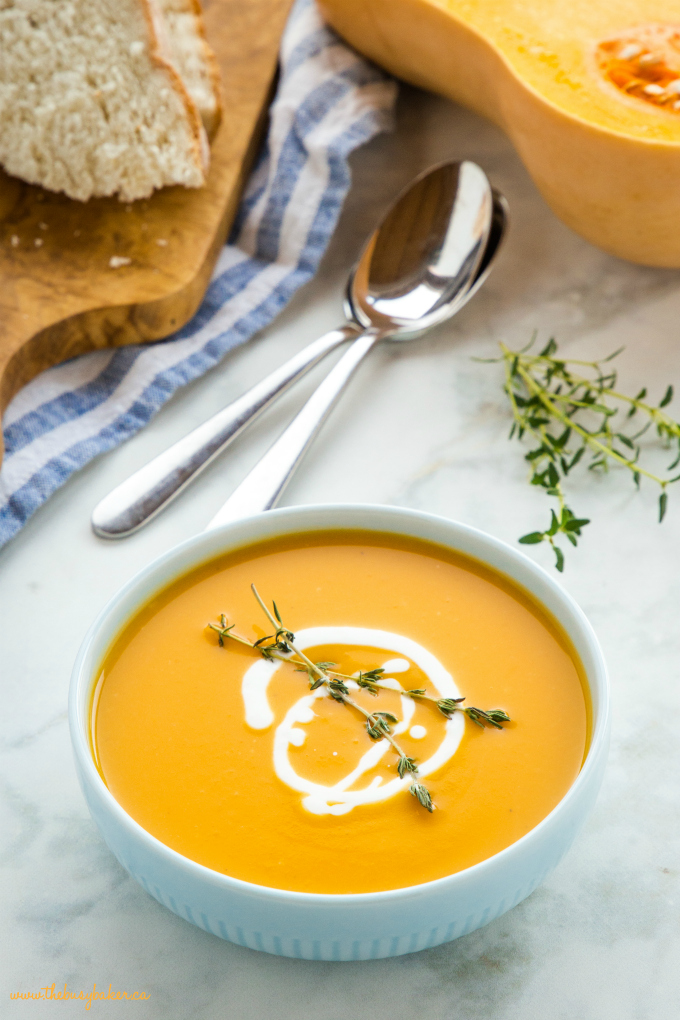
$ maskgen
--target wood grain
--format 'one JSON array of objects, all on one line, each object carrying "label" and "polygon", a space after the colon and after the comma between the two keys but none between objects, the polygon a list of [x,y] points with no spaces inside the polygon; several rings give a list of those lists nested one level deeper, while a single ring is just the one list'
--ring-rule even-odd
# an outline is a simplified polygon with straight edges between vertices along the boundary
[{"label": "wood grain", "polygon": [[[0,416],[20,387],[45,368],[90,350],[161,339],[182,326],[198,308],[236,210],[240,193],[263,128],[276,67],[280,39],[291,0],[205,0],[204,9],[207,36],[219,62],[223,79],[224,117],[211,146],[211,164],[206,186],[200,189],[166,188],[146,200],[126,205],[113,198],[78,202],[0,173]],[[113,269],[108,263],[113,255],[131,259],[130,264]],[[3,449],[0,429],[0,462]]]}]

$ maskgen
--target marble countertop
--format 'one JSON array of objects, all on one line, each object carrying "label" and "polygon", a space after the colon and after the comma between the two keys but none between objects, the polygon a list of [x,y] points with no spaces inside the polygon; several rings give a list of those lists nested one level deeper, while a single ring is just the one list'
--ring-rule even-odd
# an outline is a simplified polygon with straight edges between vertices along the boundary
[{"label": "marble countertop", "polygon": [[[2,907],[0,1017],[82,1016],[84,1003],[11,1001],[10,994],[49,985],[144,990],[146,1002],[95,1003],[88,1015],[175,1020],[384,1020],[669,1020],[680,1016],[679,740],[680,684],[680,489],[661,527],[656,522],[656,492],[644,485],[639,495],[622,473],[574,478],[570,496],[577,512],[592,519],[578,550],[569,552],[563,582],[587,613],[603,644],[613,678],[614,738],[604,788],[586,828],[553,876],[525,902],[492,924],[451,944],[397,959],[355,964],[316,963],[271,957],[224,942],[172,915],[148,896],[113,859],[90,819],[72,765],[66,713],[69,674],[78,646],[96,611],[135,570],[206,523],[320,378],[318,371],[268,413],[238,445],[150,527],[122,544],[98,541],[88,528],[91,509],[110,488],[326,329],[339,324],[345,275],[379,210],[414,173],[437,159],[466,156],[479,162],[511,202],[512,229],[496,269],[482,291],[451,323],[414,344],[382,345],[361,370],[287,491],[283,502],[366,501],[420,508],[471,523],[507,541],[546,523],[550,501],[528,483],[521,448],[507,441],[509,421],[499,367],[471,360],[492,355],[499,340],[522,345],[536,329],[543,340],[553,334],[572,356],[596,356],[626,345],[619,360],[623,385],[661,396],[667,383],[680,379],[680,274],[636,267],[595,250],[559,223],[541,200],[508,142],[496,128],[444,101],[404,88],[394,135],[377,139],[354,156],[354,188],[321,271],[265,333],[173,399],[141,434],[86,468],[51,499],[0,556],[0,668],[4,709],[0,740]],[[547,548],[531,547],[528,553],[552,569]]]}]

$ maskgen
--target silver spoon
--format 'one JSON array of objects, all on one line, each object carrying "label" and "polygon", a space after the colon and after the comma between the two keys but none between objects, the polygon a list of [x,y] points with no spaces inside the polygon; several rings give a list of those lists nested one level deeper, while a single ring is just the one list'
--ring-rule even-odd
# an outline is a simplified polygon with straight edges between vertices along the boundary
[{"label": "silver spoon", "polygon": [[[276,399],[328,354],[346,341],[358,337],[358,326],[366,326],[366,322],[356,315],[347,300],[346,313],[350,323],[327,334],[310,344],[231,404],[213,416],[137,471],[108,494],[96,507],[92,516],[92,528],[101,537],[112,539],[126,537],[136,531],[163,509],[175,497]],[[493,223],[480,268],[460,307],[476,290],[488,273],[505,228],[506,212],[503,197],[493,193]],[[390,222],[393,205],[371,239],[376,239]],[[396,205],[411,191],[410,187],[396,200]],[[348,292],[353,284],[350,276]]]},{"label": "silver spoon", "polygon": [[[472,288],[480,285],[490,266],[493,253],[483,267],[494,224],[494,195],[485,174],[475,163],[468,162],[443,164],[421,175],[399,198],[368,243],[349,281],[347,303],[352,314],[365,328],[282,434],[241,483],[209,524],[208,529],[272,508],[277,503],[288,481],[358,365],[380,339],[409,340],[448,319],[459,310]],[[499,202],[503,222],[505,209]]]}]

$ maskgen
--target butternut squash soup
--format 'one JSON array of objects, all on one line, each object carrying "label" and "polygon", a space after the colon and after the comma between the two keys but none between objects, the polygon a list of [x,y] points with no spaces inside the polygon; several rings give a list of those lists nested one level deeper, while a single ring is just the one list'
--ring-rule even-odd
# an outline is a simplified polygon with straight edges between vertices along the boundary
[{"label": "butternut squash soup", "polygon": [[92,698],[92,750],[98,769],[115,799],[147,832],[186,857],[227,875],[269,887],[314,893],[355,893],[394,889],[444,877],[491,857],[527,833],[557,805],[578,775],[588,743],[588,709],[582,667],[562,628],[524,590],[479,562],[424,541],[360,531],[325,531],[263,542],[213,560],[172,583],[129,622],[106,655]]}]

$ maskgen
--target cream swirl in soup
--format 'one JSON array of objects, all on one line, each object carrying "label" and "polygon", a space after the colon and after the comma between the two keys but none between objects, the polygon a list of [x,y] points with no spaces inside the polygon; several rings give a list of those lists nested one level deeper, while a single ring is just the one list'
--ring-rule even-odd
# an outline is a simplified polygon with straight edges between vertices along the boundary
[{"label": "cream swirl in soup", "polygon": [[[366,773],[374,769],[390,749],[389,742],[384,738],[369,746],[352,770],[332,785],[326,785],[301,776],[290,761],[289,746],[303,746],[307,736],[303,727],[315,719],[314,704],[320,699],[329,697],[327,688],[323,686],[297,699],[276,728],[273,747],[273,768],[279,779],[289,787],[303,794],[302,806],[313,814],[343,815],[358,805],[376,803],[407,791],[412,782],[410,775],[385,781],[381,775],[374,775],[368,784],[360,782]],[[421,669],[440,698],[460,698],[460,693],[451,675],[434,655],[412,639],[385,631],[358,627],[326,626],[305,629],[296,633],[296,646],[303,650],[322,645],[385,648],[407,657]],[[275,718],[267,696],[268,687],[284,664],[280,661],[262,660],[253,664],[246,672],[241,685],[247,725],[255,729],[267,729],[274,724]],[[418,765],[418,775],[424,777],[445,765],[456,752],[464,731],[462,715],[455,715],[450,720],[438,719],[443,736],[434,753]],[[395,738],[408,731],[416,740],[426,736],[425,726],[410,726],[417,706],[411,698],[400,695],[401,718],[392,731]],[[388,672],[403,673],[411,672],[411,661],[393,658],[380,663],[386,674],[380,682],[398,692],[405,688]],[[346,685],[355,691],[360,689],[351,679]]]}]

